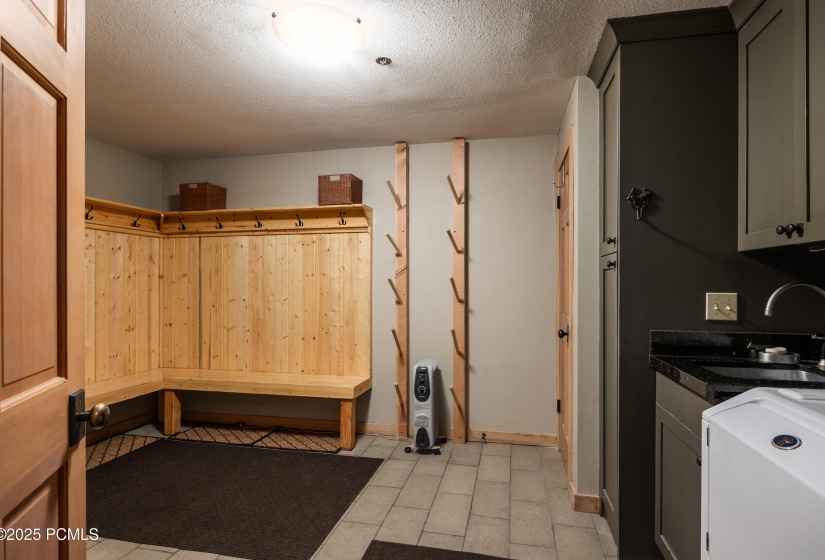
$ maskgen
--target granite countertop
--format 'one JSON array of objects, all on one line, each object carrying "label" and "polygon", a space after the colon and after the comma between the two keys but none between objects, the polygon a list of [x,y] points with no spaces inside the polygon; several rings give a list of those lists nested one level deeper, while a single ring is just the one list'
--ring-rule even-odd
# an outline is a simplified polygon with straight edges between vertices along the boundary
[{"label": "granite countertop", "polygon": [[737,333],[686,331],[650,331],[650,365],[658,372],[675,381],[713,404],[730,397],[756,387],[792,387],[825,389],[825,383],[794,381],[778,381],[739,379],[719,375],[703,367],[709,365],[751,365],[762,368],[784,367],[761,363],[749,356],[748,344],[782,346],[800,355],[799,369],[821,375],[825,373],[816,367],[823,341],[813,339],[810,334],[752,333]]}]

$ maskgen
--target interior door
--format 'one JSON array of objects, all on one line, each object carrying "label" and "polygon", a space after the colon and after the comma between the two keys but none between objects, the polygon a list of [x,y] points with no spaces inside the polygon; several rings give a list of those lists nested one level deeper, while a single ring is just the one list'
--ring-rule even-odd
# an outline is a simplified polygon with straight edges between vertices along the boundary
[{"label": "interior door", "polygon": [[568,480],[572,480],[573,428],[574,398],[573,400],[571,327],[572,323],[573,251],[573,155],[572,150],[573,130],[571,129],[564,145],[559,153],[556,164],[557,226],[557,308],[558,343],[557,354],[558,362],[557,397],[559,401],[558,411],[558,445],[563,458]]},{"label": "interior door", "polygon": [[85,529],[85,449],[82,442],[71,448],[68,443],[68,394],[83,387],[84,345],[83,197],[84,193],[84,0],[1,0],[0,5],[0,229],[0,461],[0,519],[5,536],[0,541],[0,560],[71,558],[85,558],[85,543],[62,532],[50,533],[49,529]]}]

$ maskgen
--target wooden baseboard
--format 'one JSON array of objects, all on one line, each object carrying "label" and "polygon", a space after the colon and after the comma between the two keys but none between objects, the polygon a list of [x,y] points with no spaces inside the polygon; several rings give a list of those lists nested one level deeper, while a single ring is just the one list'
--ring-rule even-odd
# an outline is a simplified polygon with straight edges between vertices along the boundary
[{"label": "wooden baseboard", "polygon": [[121,422],[103,427],[99,430],[87,432],[87,444],[93,444],[103,440],[136,428],[145,424],[153,422],[156,418],[156,414],[153,410]]},{"label": "wooden baseboard", "polygon": [[[306,419],[257,415],[195,411],[189,411],[183,410],[182,415],[183,421],[225,424],[234,424],[242,422],[251,426],[280,426],[297,429],[323,431],[338,432],[340,428],[339,420]],[[356,431],[360,433],[367,433],[385,436],[395,436],[395,425],[364,422],[356,422]]]},{"label": "wooden baseboard", "polygon": [[595,495],[578,494],[573,487],[572,481],[568,481],[568,491],[574,511],[588,513],[601,513],[601,506],[600,497]]},{"label": "wooden baseboard", "polygon": [[[494,443],[504,443],[524,445],[547,446],[557,446],[557,434],[541,434],[523,433],[477,430],[467,430],[467,441]],[[453,428],[440,428],[439,434],[453,441]],[[414,428],[411,424],[409,427],[409,433],[414,435]]]}]

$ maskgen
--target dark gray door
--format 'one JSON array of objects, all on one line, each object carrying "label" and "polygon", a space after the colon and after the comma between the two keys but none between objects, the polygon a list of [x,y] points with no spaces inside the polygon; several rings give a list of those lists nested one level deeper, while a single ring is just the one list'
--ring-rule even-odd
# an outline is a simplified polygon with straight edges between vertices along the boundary
[{"label": "dark gray door", "polygon": [[619,53],[617,52],[608,68],[600,87],[601,153],[602,172],[600,180],[601,200],[601,228],[600,255],[606,255],[617,251],[618,237],[619,165]]},{"label": "dark gray door", "polygon": [[616,254],[601,257],[601,279],[600,283],[601,301],[601,323],[602,423],[602,446],[601,495],[605,517],[618,544],[619,493],[619,432],[618,413],[619,409],[618,380],[619,371],[618,364],[618,320],[618,275]]}]

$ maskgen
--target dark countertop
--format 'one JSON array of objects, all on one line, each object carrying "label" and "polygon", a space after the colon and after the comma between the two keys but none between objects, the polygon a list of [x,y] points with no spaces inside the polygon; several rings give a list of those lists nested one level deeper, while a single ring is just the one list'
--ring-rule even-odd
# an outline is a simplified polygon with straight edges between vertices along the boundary
[{"label": "dark countertop", "polygon": [[749,357],[748,344],[782,346],[801,355],[799,369],[825,375],[823,371],[815,367],[823,341],[814,339],[809,334],[700,332],[696,331],[650,331],[650,364],[655,370],[697,394],[712,404],[716,403],[753,388],[760,387],[788,387],[825,389],[825,383],[793,381],[771,381],[735,379],[714,373],[702,366],[709,365],[744,365],[751,364],[758,367],[783,367],[760,363],[755,359]]}]

